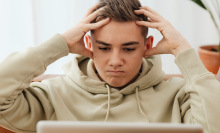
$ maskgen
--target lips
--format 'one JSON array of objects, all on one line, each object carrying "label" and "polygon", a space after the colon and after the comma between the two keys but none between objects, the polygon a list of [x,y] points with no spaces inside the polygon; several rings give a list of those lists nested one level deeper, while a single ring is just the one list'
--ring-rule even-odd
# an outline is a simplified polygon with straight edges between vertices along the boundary
[{"label": "lips", "polygon": [[120,71],[116,70],[118,71],[112,70],[114,71],[107,71],[108,74],[112,76],[121,76],[126,73],[124,71]]}]

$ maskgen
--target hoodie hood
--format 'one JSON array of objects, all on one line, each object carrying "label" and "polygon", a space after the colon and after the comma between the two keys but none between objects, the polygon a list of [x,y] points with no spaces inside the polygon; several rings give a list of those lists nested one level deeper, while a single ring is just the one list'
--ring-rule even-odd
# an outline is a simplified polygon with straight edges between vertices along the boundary
[{"label": "hoodie hood", "polygon": [[[96,94],[106,94],[109,92],[106,88],[107,83],[100,80],[95,72],[94,68],[93,67],[93,60],[87,57],[79,55],[76,55],[73,59],[73,60],[63,66],[64,71],[67,76],[82,88],[91,93]],[[138,86],[138,91],[149,88],[156,85],[164,79],[165,75],[161,68],[162,64],[161,61],[160,56],[156,55],[155,56],[151,56],[147,58],[143,58],[142,69],[142,71],[138,78],[137,78],[135,82],[134,82],[122,89],[120,91],[121,94],[126,95],[130,94],[135,93],[135,90]],[[117,90],[113,88],[111,88],[111,89],[111,93],[115,91]]]}]

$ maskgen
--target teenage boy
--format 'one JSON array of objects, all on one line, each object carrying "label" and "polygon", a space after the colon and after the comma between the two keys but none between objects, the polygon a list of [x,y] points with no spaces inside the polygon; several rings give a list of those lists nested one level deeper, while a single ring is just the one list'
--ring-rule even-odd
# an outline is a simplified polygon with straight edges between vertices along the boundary
[{"label": "teenage boy", "polygon": [[[165,19],[149,7],[142,7],[138,0],[101,0],[100,3],[91,8],[79,24],[63,34],[58,34],[43,44],[36,47],[29,48],[22,52],[13,53],[0,63],[0,125],[15,132],[36,132],[36,125],[38,121],[43,120],[89,121],[136,122],[148,122],[197,123],[202,125],[206,133],[220,133],[220,84],[216,79],[214,75],[207,71],[198,58],[195,51],[181,34]],[[44,73],[48,65],[69,53],[80,54],[64,67],[66,75],[38,82],[31,83],[32,79],[37,76]],[[164,81],[165,75],[161,68],[161,63],[160,58],[155,54],[172,54],[176,57],[175,62],[179,67],[185,79],[178,78],[174,78]],[[157,29],[163,35],[163,39],[158,43],[156,47],[152,48],[153,40],[152,36],[146,38],[148,27]],[[91,37],[85,34],[91,30]],[[85,37],[87,48],[85,47],[83,39]]]}]

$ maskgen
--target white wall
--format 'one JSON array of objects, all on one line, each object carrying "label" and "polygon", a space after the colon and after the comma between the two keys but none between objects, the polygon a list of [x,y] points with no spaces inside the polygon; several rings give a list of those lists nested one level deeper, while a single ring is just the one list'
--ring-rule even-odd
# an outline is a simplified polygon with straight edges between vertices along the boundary
[{"label": "white wall", "polygon": [[33,18],[31,6],[31,1],[27,0],[13,1],[15,0],[0,0],[0,61],[4,58],[10,53],[16,51],[21,50],[29,46],[34,43],[33,38],[33,25],[32,16]]},{"label": "white wall", "polygon": [[[79,22],[86,12],[88,8],[95,4],[97,0],[16,0],[18,1],[10,0],[0,0],[0,61],[4,59],[9,53],[16,51],[20,51],[29,46],[33,46],[41,43],[45,41],[55,34],[58,33],[62,33]],[[216,31],[209,15],[207,12],[196,5],[189,0],[141,0],[142,4],[149,6],[160,13],[163,16],[171,22],[190,43],[192,47],[197,48],[201,44],[210,44],[219,42],[217,34],[217,31]],[[162,55],[163,65],[163,70],[167,73],[179,73],[179,69],[177,67],[174,62],[174,57],[171,55]],[[50,65],[46,73],[52,73],[63,74],[61,66],[72,58],[72,54],[67,57],[63,58],[55,63]],[[151,28],[149,34],[153,35],[155,40],[154,45],[158,44],[157,43],[162,37],[159,32]]]}]

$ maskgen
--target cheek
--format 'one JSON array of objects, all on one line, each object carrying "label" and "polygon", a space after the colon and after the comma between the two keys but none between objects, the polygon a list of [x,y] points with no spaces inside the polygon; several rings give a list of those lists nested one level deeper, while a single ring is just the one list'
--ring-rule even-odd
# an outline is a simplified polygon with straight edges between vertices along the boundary
[{"label": "cheek", "polygon": [[97,51],[98,52],[93,52],[93,58],[94,56],[93,60],[94,62],[96,67],[100,69],[101,67],[103,70],[103,66],[105,66],[106,62],[107,58],[106,60],[106,55],[102,53]]},{"label": "cheek", "polygon": [[129,70],[131,73],[130,74],[132,75],[138,72],[142,64],[142,56],[139,56],[139,57],[131,59],[129,59],[129,61],[128,65],[127,65]]},{"label": "cheek", "polygon": [[133,74],[139,71],[140,66],[141,68],[143,56],[144,53],[142,51],[138,51],[138,52],[130,56],[129,55],[127,59],[126,57],[127,67],[130,67],[128,68],[132,73],[133,71],[132,75]]}]

